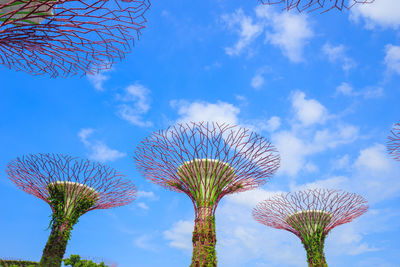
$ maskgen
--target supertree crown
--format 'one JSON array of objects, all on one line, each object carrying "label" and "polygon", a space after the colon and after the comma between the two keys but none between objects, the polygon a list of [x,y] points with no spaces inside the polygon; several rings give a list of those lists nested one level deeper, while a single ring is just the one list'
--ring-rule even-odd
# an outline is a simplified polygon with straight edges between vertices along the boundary
[{"label": "supertree crown", "polygon": [[391,134],[388,138],[387,144],[387,148],[390,155],[395,159],[399,161],[400,161],[400,123],[396,123],[393,127],[391,131]]},{"label": "supertree crown", "polygon": [[109,69],[115,61],[124,58],[125,53],[130,51],[135,39],[139,37],[141,29],[145,27],[144,13],[150,6],[149,0],[106,0],[0,0],[0,64],[12,69],[25,71],[34,74],[48,74],[52,77],[80,74],[92,74],[104,69]]},{"label": "supertree crown", "polygon": [[306,11],[311,12],[317,10],[321,10],[321,14],[322,13],[335,9],[342,11],[344,9],[349,9],[357,4],[363,4],[372,3],[376,0],[260,0],[261,3],[265,5],[278,5],[280,4],[285,5],[284,9],[288,10],[296,9],[300,12]]},{"label": "supertree crown", "polygon": [[61,193],[64,197],[64,203],[66,215],[72,212],[77,204],[78,204],[84,199],[92,200],[94,204],[84,212],[96,209],[105,209],[125,205],[134,201],[136,193],[136,189],[132,182],[125,180],[123,175],[120,174],[115,170],[99,163],[59,154],[38,154],[36,155],[29,155],[17,158],[9,163],[6,171],[9,177],[20,189],[45,201],[53,208],[51,199]]},{"label": "supertree crown", "polygon": [[279,157],[276,150],[269,141],[255,133],[241,127],[211,122],[202,122],[196,123],[192,122],[177,125],[154,133],[147,137],[138,145],[134,157],[138,170],[148,179],[157,184],[175,191],[187,193],[197,207],[213,207],[226,194],[248,190],[263,184],[279,168]]},{"label": "supertree crown", "polygon": [[339,190],[317,189],[309,189],[302,191],[278,195],[259,203],[253,211],[253,217],[259,222],[267,226],[279,229],[283,229],[291,232],[298,236],[302,239],[307,236],[316,232],[326,235],[335,227],[349,222],[365,213],[368,209],[368,202],[362,197],[353,193],[349,193]]}]

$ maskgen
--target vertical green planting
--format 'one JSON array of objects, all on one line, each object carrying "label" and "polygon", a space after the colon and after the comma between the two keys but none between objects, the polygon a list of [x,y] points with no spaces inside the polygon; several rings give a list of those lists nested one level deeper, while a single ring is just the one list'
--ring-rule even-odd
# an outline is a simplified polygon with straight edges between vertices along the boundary
[{"label": "vertical green planting", "polygon": [[43,252],[42,257],[40,262],[40,266],[45,267],[60,267],[66,248],[69,239],[74,225],[77,223],[80,216],[94,206],[98,195],[92,194],[86,195],[82,192],[79,196],[72,195],[74,190],[72,190],[66,186],[69,184],[63,183],[48,184],[49,195],[48,199],[49,203],[53,208],[53,212],[51,222],[50,221],[51,232]]},{"label": "vertical green planting", "polygon": [[308,266],[311,267],[325,267],[329,266],[327,265],[324,253],[324,246],[325,236],[322,229],[319,229],[311,235],[306,239],[302,240],[304,247],[306,251],[307,255]]},{"label": "vertical green planting", "polygon": [[324,242],[326,235],[324,231],[325,227],[329,224],[332,216],[327,212],[319,210],[302,210],[304,211],[297,212],[291,215],[287,218],[287,222],[299,233],[300,237],[307,254],[307,260],[309,267],[327,267],[327,265],[324,253]]},{"label": "vertical green planting", "polygon": [[217,267],[216,244],[215,217],[216,216],[208,216],[205,218],[198,218],[195,228],[193,232],[192,243],[193,241],[193,250],[192,259],[190,267]]}]

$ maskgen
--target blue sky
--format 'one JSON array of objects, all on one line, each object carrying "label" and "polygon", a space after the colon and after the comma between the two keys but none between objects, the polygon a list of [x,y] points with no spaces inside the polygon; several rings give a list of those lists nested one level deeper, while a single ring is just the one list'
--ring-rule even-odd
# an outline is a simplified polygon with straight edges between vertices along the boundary
[{"label": "blue sky", "polygon": [[[400,162],[393,161],[386,153],[385,142],[393,123],[399,120],[400,44],[400,2],[396,0],[377,0],[374,4],[354,7],[351,11],[303,14],[282,12],[278,7],[262,7],[255,1],[222,0],[189,2],[171,0],[154,2],[147,13],[148,23],[132,52],[110,70],[94,76],[54,79],[44,76],[34,76],[0,67],[0,169],[4,170],[10,160],[27,153],[63,153],[100,161],[117,169],[131,179],[139,190],[138,199],[130,205],[113,209],[92,211],[82,216],[74,229],[65,255],[75,254],[118,263],[120,267],[188,266],[190,261],[194,211],[190,200],[186,195],[168,191],[147,181],[136,171],[132,157],[136,145],[151,132],[181,121],[212,120],[237,124],[254,130],[271,140],[281,153],[281,168],[266,185],[256,190],[224,197],[216,211],[218,266],[288,266],[306,266],[305,252],[298,238],[289,232],[268,228],[251,219],[251,210],[259,202],[276,193],[315,187],[339,188],[362,195],[370,201],[370,211],[351,223],[337,227],[327,237],[325,250],[328,264],[339,267],[356,266],[399,266],[400,244]],[[46,203],[18,189],[8,179],[4,171],[0,175],[0,257],[39,260],[49,234],[47,229],[51,210]]]}]

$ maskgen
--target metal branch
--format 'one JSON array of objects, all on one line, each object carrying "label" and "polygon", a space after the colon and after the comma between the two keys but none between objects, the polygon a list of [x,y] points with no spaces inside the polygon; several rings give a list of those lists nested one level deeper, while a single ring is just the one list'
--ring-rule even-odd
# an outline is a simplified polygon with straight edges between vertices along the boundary
[{"label": "metal branch", "polygon": [[265,5],[285,5],[284,10],[289,11],[293,9],[297,10],[299,12],[312,12],[317,10],[323,13],[330,11],[334,9],[341,11],[345,9],[349,9],[357,4],[369,4],[374,2],[376,0],[260,0],[261,3]]},{"label": "metal branch", "polygon": [[[136,198],[136,189],[131,181],[124,179],[124,175],[111,168],[98,163],[86,160],[60,154],[41,154],[31,155],[33,154],[14,159],[8,164],[6,171],[9,177],[20,189],[41,199],[51,205],[49,199],[49,184],[60,182],[71,182],[81,184],[94,189],[98,193],[98,197],[94,206],[87,210],[104,209],[121,206],[131,203]],[[75,194],[84,189],[76,187],[72,190],[76,190]]]},{"label": "metal branch", "polygon": [[111,0],[107,1],[99,0],[0,0],[0,64],[10,69],[23,71],[37,75],[46,73],[52,77],[82,74],[93,74],[105,69],[109,69],[115,61],[122,59],[130,51],[135,39],[139,37],[146,21],[144,14],[150,5],[149,0],[137,0],[129,1]]},{"label": "metal branch", "polygon": [[390,155],[396,160],[400,161],[400,123],[396,123],[393,127],[391,131],[391,135],[389,136],[388,137],[387,145],[387,149]]}]

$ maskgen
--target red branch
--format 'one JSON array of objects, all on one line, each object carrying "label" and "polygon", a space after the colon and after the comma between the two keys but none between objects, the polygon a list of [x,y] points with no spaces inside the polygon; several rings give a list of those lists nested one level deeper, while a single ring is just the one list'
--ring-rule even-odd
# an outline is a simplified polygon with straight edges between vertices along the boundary
[{"label": "red branch", "polygon": [[[11,69],[24,71],[37,75],[47,73],[52,77],[82,74],[93,74],[105,69],[109,69],[115,61],[124,58],[124,54],[130,51],[134,43],[134,38],[139,38],[140,30],[144,28],[145,19],[144,14],[151,4],[146,0],[134,0],[130,1],[108,0],[9,0],[5,3],[0,0],[0,63]],[[8,10],[13,6],[17,7],[17,10]]]},{"label": "red branch", "polygon": [[125,205],[131,203],[136,198],[136,189],[132,182],[122,178],[125,176],[120,174],[115,170],[99,163],[59,154],[39,154],[35,155],[28,155],[15,159],[8,164],[6,171],[9,177],[20,189],[45,201],[50,205],[48,188],[48,184],[58,181],[68,181],[83,184],[96,190],[98,194],[98,198],[94,206],[88,210],[101,209],[105,209]]},{"label": "red branch", "polygon": [[[276,150],[269,141],[255,133],[243,128],[226,124],[203,122],[195,123],[179,124],[173,127],[153,133],[142,141],[138,146],[134,156],[137,168],[145,177],[155,183],[171,190],[186,193],[193,201],[197,215],[198,210],[191,189],[181,179],[182,175],[178,175],[178,168],[186,162],[198,159],[212,159],[227,163],[234,171],[234,177],[230,176],[229,185],[236,185],[241,184],[240,188],[227,187],[210,189],[219,192],[212,212],[213,214],[218,202],[225,194],[249,190],[265,183],[276,171],[279,167],[280,158]],[[185,177],[193,177],[194,170],[187,168],[181,168],[180,172],[185,172]],[[179,184],[181,189],[171,186],[172,183]]]},{"label": "red branch", "polygon": [[300,12],[306,11],[309,12],[322,9],[322,13],[330,11],[330,10],[335,9],[342,11],[344,9],[349,9],[356,4],[363,4],[372,3],[376,0],[260,0],[261,3],[265,5],[274,5],[283,4],[287,7],[283,8],[288,11],[293,9],[297,9]]},{"label": "red branch", "polygon": [[[288,230],[301,238],[300,231],[287,222],[287,218],[297,212],[308,210],[321,210],[327,212],[332,216],[330,221],[324,228],[323,232],[325,235],[336,226],[349,222],[365,213],[368,209],[368,202],[362,197],[353,193],[349,193],[339,190],[315,189],[309,189],[309,190],[277,195],[258,204],[253,210],[253,216],[255,220],[263,224],[274,228]],[[303,232],[307,229],[301,229]]]},{"label": "red branch", "polygon": [[387,147],[387,149],[390,155],[395,159],[399,161],[400,161],[400,123],[396,123],[393,127],[391,131],[391,136],[388,136]]}]

